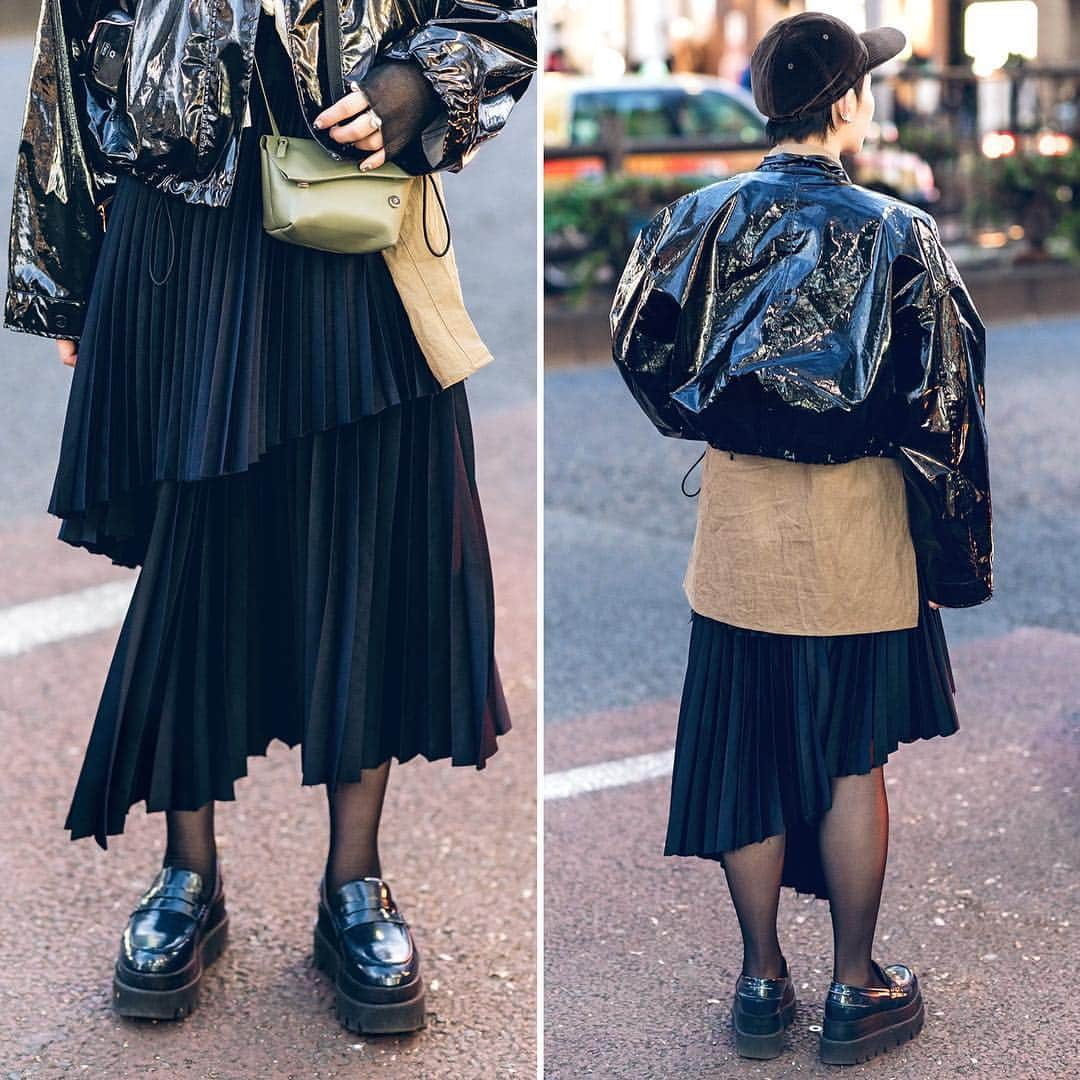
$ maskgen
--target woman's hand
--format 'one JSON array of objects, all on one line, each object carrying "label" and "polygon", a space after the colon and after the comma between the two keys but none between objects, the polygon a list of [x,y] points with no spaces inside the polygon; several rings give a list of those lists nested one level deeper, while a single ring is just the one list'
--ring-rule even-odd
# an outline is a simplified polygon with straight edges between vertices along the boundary
[{"label": "woman's hand", "polygon": [[68,366],[74,367],[77,360],[77,341],[72,339],[64,339],[60,338],[56,339],[60,358],[63,363]]},{"label": "woman's hand", "polygon": [[382,120],[372,107],[365,93],[359,89],[354,89],[315,117],[313,124],[320,129],[328,128],[330,137],[340,143],[350,144],[372,153],[360,163],[360,168],[365,171],[377,167],[387,161],[381,128]]},{"label": "woman's hand", "polygon": [[397,157],[443,110],[442,102],[416,62],[392,60],[375,64],[361,82],[349,81],[351,92],[317,115],[313,122],[320,129],[329,128],[329,135],[337,142],[350,143],[372,154],[362,162],[365,168],[373,168]]},{"label": "woman's hand", "polygon": [[933,601],[928,601],[929,606],[933,609],[939,609],[941,605]]}]

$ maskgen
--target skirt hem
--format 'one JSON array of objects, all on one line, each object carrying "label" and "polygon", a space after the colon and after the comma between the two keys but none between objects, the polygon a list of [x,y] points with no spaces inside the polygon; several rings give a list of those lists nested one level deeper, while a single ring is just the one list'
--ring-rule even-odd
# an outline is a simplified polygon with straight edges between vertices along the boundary
[{"label": "skirt hem", "polygon": [[[242,771],[234,775],[228,786],[197,805],[161,805],[150,799],[143,799],[130,805],[118,827],[108,827],[104,832],[72,826],[69,820],[64,826],[72,842],[92,837],[102,850],[108,850],[108,838],[125,834],[127,816],[142,803],[147,814],[197,810],[208,802],[236,802],[238,798],[235,788],[238,781],[248,778],[250,771],[246,766]],[[403,765],[420,757],[430,764],[449,760],[453,768],[475,768],[476,772],[485,769],[488,762],[500,749],[496,743],[480,760],[455,760],[453,753],[430,755],[422,750],[415,750],[402,756],[395,753],[388,754],[379,761],[361,767],[366,770],[378,768],[389,760]],[[268,759],[274,743],[280,743],[290,751],[302,745],[302,740],[290,744],[285,740],[275,736],[263,751],[251,751],[247,757]],[[301,775],[300,787],[313,787],[330,782],[326,776],[315,780]],[[361,781],[360,776],[344,775],[337,780],[339,784]],[[499,738],[513,730],[508,726]]]},{"label": "skirt hem", "polygon": [[[57,539],[70,546],[108,557],[114,565],[137,570],[143,565],[153,517],[146,515],[146,508],[154,505],[154,490],[160,484],[195,485],[244,476],[266,466],[267,460],[295,449],[297,444],[365,423],[388,411],[407,407],[414,401],[436,397],[445,390],[435,390],[430,393],[391,402],[372,412],[306,431],[291,434],[266,447],[244,465],[203,476],[185,477],[164,474],[151,476],[138,483],[118,489],[107,496],[80,506],[62,508],[51,498],[46,512],[61,522]],[[124,515],[113,524],[126,524],[131,531],[114,533],[102,532],[97,524],[91,526],[93,533],[81,532],[89,520],[109,522],[109,514]],[[143,511],[142,531],[138,531],[139,510]]]},{"label": "skirt hem", "polygon": [[[706,859],[723,864],[723,855],[728,851],[800,830],[816,832],[824,816],[832,808],[831,792],[829,797],[821,807],[820,812],[808,818],[804,818],[777,831],[751,837],[725,847],[721,850],[708,849],[696,850],[683,849],[678,851],[670,844],[665,845],[664,856]],[[959,732],[958,727],[950,731],[946,731],[902,737],[890,749],[880,761],[874,761],[870,769],[841,772],[829,775],[829,780],[850,775],[866,775],[873,769],[887,764],[890,757],[903,746],[936,738],[946,738]],[[798,895],[804,895],[828,900],[826,893],[801,880],[788,880],[790,875],[785,873],[781,881],[781,888],[790,888]]]},{"label": "skirt hem", "polygon": [[819,824],[832,805],[832,780],[845,775],[865,775],[884,764],[901,745],[956,733],[960,726],[954,699],[956,687],[939,610],[930,607],[919,574],[919,620],[915,628],[852,635],[794,636],[743,630],[691,610],[691,635],[677,731],[664,855],[698,857],[723,862],[723,853],[781,835],[787,835],[781,883],[799,893],[829,898],[818,841]]}]

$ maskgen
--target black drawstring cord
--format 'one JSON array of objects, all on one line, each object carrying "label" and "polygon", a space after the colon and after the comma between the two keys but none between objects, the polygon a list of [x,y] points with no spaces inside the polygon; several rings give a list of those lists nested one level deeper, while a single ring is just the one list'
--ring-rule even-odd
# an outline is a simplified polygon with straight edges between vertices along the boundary
[{"label": "black drawstring cord", "polygon": [[[168,279],[172,270],[175,254],[175,233],[170,208],[168,203],[169,197],[164,192],[159,192],[159,202],[154,208],[151,226],[151,241],[148,248],[147,257],[147,266],[150,277],[155,285],[163,285]],[[159,280],[154,273],[153,259],[156,249],[157,226],[162,207],[164,207],[169,227],[168,265],[164,276]]]},{"label": "black drawstring cord", "polygon": [[[437,257],[444,257],[449,250],[451,241],[450,234],[450,225],[444,201],[432,177],[428,174],[423,174],[423,194],[422,211],[424,238],[430,252]],[[428,188],[429,182],[433,190],[441,210],[447,233],[446,244],[442,251],[436,251],[431,243],[428,230]]]},{"label": "black drawstring cord", "polygon": [[700,494],[700,482],[698,490],[692,494],[686,490],[686,482],[691,473],[704,458],[707,451],[707,447],[687,470],[683,478],[681,485],[681,489],[684,496],[691,497],[695,497]]}]

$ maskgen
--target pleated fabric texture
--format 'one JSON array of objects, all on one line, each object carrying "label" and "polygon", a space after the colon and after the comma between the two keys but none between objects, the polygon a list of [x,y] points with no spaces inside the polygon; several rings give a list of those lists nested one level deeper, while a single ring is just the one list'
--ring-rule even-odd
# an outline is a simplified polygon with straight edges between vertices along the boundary
[{"label": "pleated fabric texture", "polygon": [[786,850],[781,884],[798,892],[828,899],[817,834],[820,821],[831,805],[831,777],[865,773],[884,762],[902,744],[957,732],[954,679],[940,612],[928,606],[919,575],[919,624],[909,629],[837,636],[784,635],[740,628],[691,612],[690,643],[678,723],[665,853],[720,860],[724,852],[786,832]]},{"label": "pleated fabric texture", "polygon": [[[92,835],[103,849],[136,803],[145,800],[147,811],[194,809],[211,799],[230,800],[252,754],[265,754],[273,738],[301,748],[302,784],[349,782],[388,759],[428,758],[481,768],[511,724],[494,655],[494,596],[489,552],[475,476],[471,421],[464,382],[441,391],[417,345],[381,254],[339,255],[290,246],[263,233],[255,143],[246,143],[234,196],[227,208],[192,207],[121,175],[80,341],[50,511],[63,519],[59,539],[141,569],[108,672],[65,825],[73,840]],[[167,198],[175,227],[176,263],[164,286],[150,278],[154,212]]]},{"label": "pleated fabric texture", "polygon": [[[250,96],[253,124],[243,129],[235,187],[227,207],[194,206],[123,173],[118,177],[88,303],[63,434],[62,456],[48,510],[66,519],[61,538],[112,557],[119,565],[138,565],[149,527],[140,510],[146,500],[130,493],[151,478],[193,480],[245,470],[278,443],[365,417],[405,400],[436,393],[440,386],[423,358],[382,254],[341,255],[293,245],[268,236],[263,228],[257,136],[270,128],[257,85]],[[286,57],[268,16],[260,16],[256,55],[282,132],[307,135]]]}]

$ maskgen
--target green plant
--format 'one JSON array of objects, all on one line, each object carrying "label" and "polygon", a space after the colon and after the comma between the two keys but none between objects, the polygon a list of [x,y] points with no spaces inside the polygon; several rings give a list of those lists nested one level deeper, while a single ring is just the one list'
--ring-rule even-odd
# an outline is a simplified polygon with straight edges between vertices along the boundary
[{"label": "green plant", "polygon": [[1075,221],[1080,208],[1080,149],[1074,147],[1068,154],[1051,156],[1034,153],[1019,153],[995,160],[985,159],[980,163],[977,188],[981,193],[968,210],[975,221],[990,221],[998,224],[1016,221],[1021,224],[1032,249],[1041,251],[1050,237],[1066,237],[1076,251],[1080,251]]},{"label": "green plant", "polygon": [[710,182],[710,178],[690,177],[649,177],[624,174],[581,182],[545,191],[544,202],[545,279],[547,285],[565,292],[576,301],[595,287],[608,284],[622,270],[639,229],[664,205]]},{"label": "green plant", "polygon": [[1073,261],[1080,261],[1080,206],[1065,213],[1060,220],[1056,235],[1060,235],[1067,240],[1070,246],[1070,256]]},{"label": "green plant", "polygon": [[959,152],[956,135],[943,126],[935,126],[921,120],[900,125],[897,130],[897,144],[904,149],[919,155],[933,167],[956,159]]}]

